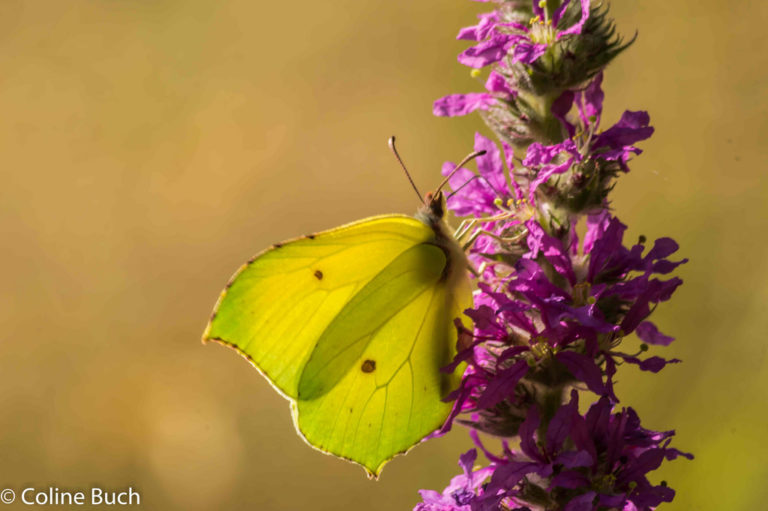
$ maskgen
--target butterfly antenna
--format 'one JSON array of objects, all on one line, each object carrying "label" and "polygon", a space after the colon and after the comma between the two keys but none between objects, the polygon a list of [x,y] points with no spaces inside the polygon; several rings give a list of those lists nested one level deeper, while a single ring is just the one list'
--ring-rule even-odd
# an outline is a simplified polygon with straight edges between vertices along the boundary
[{"label": "butterfly antenna", "polygon": [[446,195],[446,199],[448,200],[449,199],[457,193],[459,192],[466,186],[476,179],[481,179],[481,176],[474,175],[474,176],[469,179],[456,189],[451,192],[451,193]]},{"label": "butterfly antenna", "polygon": [[404,171],[411,185],[419,197],[419,200],[423,203],[421,204],[426,204],[422,195],[418,189],[416,185],[402,160],[395,146],[395,136],[391,136],[388,141],[389,148],[393,153],[400,165]]},{"label": "butterfly antenna", "polygon": [[440,191],[448,182],[453,175],[464,165],[474,159],[485,154],[488,151],[483,150],[479,151],[475,151],[466,156],[445,178],[440,184],[436,190],[435,189],[434,195],[437,196]]},{"label": "butterfly antenna", "polygon": [[475,175],[466,181],[460,186],[449,194],[446,195],[446,199],[448,199],[460,191],[466,186],[476,179],[479,180],[484,181],[489,188],[494,191],[496,195],[500,197],[504,195],[504,193],[499,191],[495,187],[488,179],[483,176]]}]

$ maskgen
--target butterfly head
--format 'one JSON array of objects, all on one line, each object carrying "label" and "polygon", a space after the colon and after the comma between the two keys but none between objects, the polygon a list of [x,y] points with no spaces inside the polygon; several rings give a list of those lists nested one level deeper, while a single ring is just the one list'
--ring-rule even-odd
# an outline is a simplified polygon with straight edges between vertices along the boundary
[{"label": "butterfly head", "polygon": [[437,219],[441,219],[444,217],[446,208],[446,200],[442,191],[438,190],[437,192],[427,192],[424,198],[424,208],[426,214]]},{"label": "butterfly head", "polygon": [[439,239],[447,239],[452,238],[451,230],[445,222],[446,206],[446,200],[442,191],[438,191],[425,193],[423,204],[418,210],[415,217],[431,228]]}]

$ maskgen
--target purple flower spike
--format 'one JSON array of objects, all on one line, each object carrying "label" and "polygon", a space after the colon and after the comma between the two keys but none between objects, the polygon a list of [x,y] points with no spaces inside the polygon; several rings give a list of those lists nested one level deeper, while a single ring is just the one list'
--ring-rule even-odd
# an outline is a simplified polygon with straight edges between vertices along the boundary
[{"label": "purple flower spike", "polygon": [[[434,103],[434,115],[452,117],[478,111],[502,143],[475,134],[476,169],[460,168],[448,180],[447,207],[464,220],[459,237],[469,245],[468,260],[477,289],[463,319],[454,322],[458,333],[457,355],[442,371],[464,370],[460,384],[443,399],[454,404],[446,422],[431,436],[441,436],[456,422],[470,428],[470,436],[487,461],[484,468],[475,468],[478,452],[474,449],[460,456],[461,471],[442,492],[424,490],[416,511],[541,511],[548,508],[566,511],[650,511],[674,498],[674,489],[650,483],[650,474],[666,461],[692,456],[670,446],[675,432],[644,429],[634,409],[620,408],[615,384],[619,368],[629,362],[650,375],[681,361],[645,352],[661,350],[675,341],[649,319],[655,307],[669,299],[683,281],[672,274],[688,260],[674,257],[680,246],[670,238],[625,243],[626,226],[610,212],[610,190],[640,150],[637,145],[654,134],[647,112],[626,110],[616,124],[603,129],[603,72],[608,62],[624,49],[604,8],[587,0],[493,1],[494,11],[479,15],[477,24],[460,30],[458,39],[473,42],[459,57],[476,78],[487,73],[483,91],[445,96]],[[481,442],[479,432],[501,438],[499,448]],[[594,402],[585,414],[579,413],[579,398]],[[636,343],[624,341],[634,333],[642,342],[638,351]],[[453,171],[454,164],[445,162],[443,176]]]}]

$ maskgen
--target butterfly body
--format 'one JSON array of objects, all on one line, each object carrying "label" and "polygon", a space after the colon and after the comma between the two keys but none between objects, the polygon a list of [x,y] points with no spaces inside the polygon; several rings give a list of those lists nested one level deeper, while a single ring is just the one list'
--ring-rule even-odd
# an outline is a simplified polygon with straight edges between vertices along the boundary
[{"label": "butterfly body", "polygon": [[452,406],[441,399],[458,384],[457,375],[439,371],[455,356],[456,330],[453,323],[472,303],[465,255],[443,220],[443,198],[431,198],[415,217],[388,215],[373,217],[279,244],[260,253],[240,268],[222,293],[203,338],[229,345],[248,358],[281,394],[290,400],[295,425],[306,442],[322,451],[359,463],[373,476],[378,475],[384,463],[400,452],[404,452],[442,425]]}]

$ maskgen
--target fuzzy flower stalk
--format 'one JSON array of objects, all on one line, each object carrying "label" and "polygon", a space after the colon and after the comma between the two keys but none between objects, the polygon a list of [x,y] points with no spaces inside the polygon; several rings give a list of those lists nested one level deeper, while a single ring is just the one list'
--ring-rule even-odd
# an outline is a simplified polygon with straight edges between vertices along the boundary
[{"label": "fuzzy flower stalk", "polygon": [[[613,126],[603,122],[603,71],[630,43],[617,36],[606,7],[591,0],[509,0],[488,2],[495,10],[479,15],[479,23],[461,30],[457,37],[472,43],[457,59],[484,82],[484,91],[449,95],[434,102],[434,115],[451,117],[478,111],[498,141],[475,134],[474,148],[486,153],[477,159],[477,171],[463,168],[451,176],[448,205],[463,221],[463,232],[472,242],[469,256],[478,273],[473,308],[465,312],[474,323],[470,329],[457,320],[459,355],[445,371],[465,367],[461,384],[448,398],[455,406],[441,433],[458,423],[468,427],[477,447],[460,456],[461,471],[442,492],[423,490],[416,511],[467,511],[500,510],[531,511],[647,511],[673,499],[675,491],[649,474],[667,460],[693,457],[670,446],[674,432],[645,429],[634,409],[622,406],[613,386],[618,367],[631,363],[652,374],[679,360],[648,354],[650,347],[665,346],[674,341],[647,318],[660,302],[668,300],[682,281],[670,274],[686,260],[673,258],[679,245],[671,238],[625,240],[626,226],[611,212],[609,194],[619,176],[629,171],[630,160],[642,151],[636,145],[654,133],[647,112],[627,110]],[[631,348],[625,338],[633,334],[641,340],[640,348]],[[500,439],[498,446],[489,446],[479,433]],[[444,175],[454,168],[452,162],[445,162]]]}]

